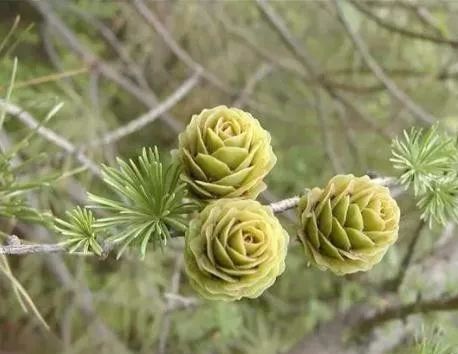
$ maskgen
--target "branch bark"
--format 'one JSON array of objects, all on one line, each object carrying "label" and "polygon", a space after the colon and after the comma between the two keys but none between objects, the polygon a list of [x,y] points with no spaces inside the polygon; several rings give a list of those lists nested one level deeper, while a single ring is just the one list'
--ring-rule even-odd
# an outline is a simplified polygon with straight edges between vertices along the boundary
[{"label": "branch bark", "polygon": [[398,319],[403,319],[410,315],[422,313],[423,314],[432,312],[449,311],[458,311],[458,296],[451,296],[453,297],[448,297],[429,300],[419,301],[403,305],[394,306],[380,311],[367,318],[366,318],[359,322],[354,331],[362,332],[366,332],[379,325],[385,322]]},{"label": "branch bark", "polygon": [[[334,318],[303,339],[294,347],[287,354],[333,354],[337,353],[342,354],[380,354],[382,351],[369,351],[367,342],[369,339],[368,332],[376,327],[389,321],[405,319],[410,315],[444,311],[458,311],[458,296],[451,296],[453,297],[439,298],[430,300],[418,301],[406,304],[391,305],[391,306],[373,313],[371,307],[367,305],[356,305],[352,307],[344,313],[339,314]],[[357,335],[361,342],[351,340],[351,334]],[[345,342],[344,338],[349,338],[350,334],[350,339]],[[372,315],[366,316],[372,311]]]},{"label": "branch bark", "polygon": [[[89,253],[77,252],[69,253],[68,249],[64,242],[58,243],[45,243],[27,244],[23,244],[21,239],[14,235],[9,235],[6,240],[6,245],[0,245],[0,255],[18,255],[39,254],[62,253],[68,253],[72,255],[94,256],[94,253]],[[109,242],[105,242],[102,246],[103,250],[101,257],[105,259],[114,247],[114,244]]]},{"label": "branch bark", "polygon": [[0,246],[0,254],[7,255],[22,255],[29,254],[46,253],[50,253],[67,252],[64,246],[60,244],[20,244],[18,245],[12,245]]},{"label": "branch bark", "polygon": [[287,210],[295,208],[298,204],[300,199],[297,195],[293,197],[289,198],[272,203],[268,206],[272,209],[274,213],[281,213]]}]

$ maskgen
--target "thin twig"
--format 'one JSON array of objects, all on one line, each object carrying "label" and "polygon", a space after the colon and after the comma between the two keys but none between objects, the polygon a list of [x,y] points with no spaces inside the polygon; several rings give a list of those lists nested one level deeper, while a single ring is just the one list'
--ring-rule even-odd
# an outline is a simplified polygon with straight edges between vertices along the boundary
[{"label": "thin twig", "polygon": [[[24,311],[24,312],[28,312],[28,310],[23,298],[21,295],[21,292],[17,285],[13,282],[12,284],[15,295],[21,307]],[[3,267],[5,271],[8,272],[13,278],[13,276],[8,260],[5,255],[1,255],[0,258],[0,269]],[[6,244],[9,245],[16,245],[20,243],[20,241],[18,237],[14,235],[9,235],[6,239]],[[39,310],[35,312],[39,313]],[[41,315],[37,316],[41,318]],[[3,266],[2,265],[3,262]]]},{"label": "thin twig", "polygon": [[318,68],[318,64],[290,33],[283,20],[278,15],[272,7],[268,4],[266,0],[256,0],[256,4],[261,11],[267,21],[283,40],[285,44],[302,64],[304,64],[305,68],[314,79],[320,76]]},{"label": "thin twig", "polygon": [[[253,75],[250,76],[240,94],[234,101],[232,104],[232,106],[243,108],[247,103],[252,104],[252,99],[249,98],[258,83],[272,73],[273,69],[273,65],[271,64],[262,63],[258,68]],[[278,204],[278,202],[273,202],[279,199],[274,194],[268,190],[267,190],[262,193],[261,197],[263,200],[271,205],[274,204]],[[284,216],[294,223],[296,221],[296,217],[295,213],[287,209],[283,209],[282,212],[284,212]]]},{"label": "thin twig", "polygon": [[[60,255],[55,253],[50,253],[43,259],[52,274],[53,273],[59,283],[67,290],[71,291],[75,296],[77,305],[87,325],[92,328],[90,331],[98,340],[103,339],[107,345],[116,345],[119,353],[130,353],[130,351],[119,339],[103,321],[98,315],[95,309],[90,289],[84,284],[74,279]],[[51,236],[42,228],[33,227],[30,232],[30,238],[37,242],[43,244],[51,240]],[[17,237],[12,235],[7,238],[8,245],[18,245],[22,241]],[[34,207],[37,207],[37,200],[31,195],[31,202]],[[104,249],[104,253],[110,250],[110,244]],[[21,163],[20,157],[15,156],[17,163]]]},{"label": "thin twig", "polygon": [[15,117],[32,130],[37,130],[37,133],[45,139],[64,150],[68,153],[73,155],[97,177],[101,177],[101,172],[99,166],[90,159],[83,153],[76,148],[77,147],[65,138],[59,135],[52,130],[44,127],[29,113],[17,105],[10,103],[0,99],[0,105],[6,108],[7,113]]},{"label": "thin twig", "polygon": [[[14,87],[16,89],[20,88],[33,86],[45,83],[52,82],[62,79],[86,73],[89,71],[87,67],[82,67],[82,68],[55,73],[42,76],[27,80],[23,81],[19,81],[15,82]],[[5,86],[0,86],[0,92],[5,89]]]},{"label": "thin twig", "polygon": [[374,120],[367,116],[358,106],[354,104],[352,99],[345,95],[341,93],[339,93],[334,90],[328,88],[328,92],[331,97],[339,104],[344,107],[350,117],[356,116],[364,123],[378,133],[387,140],[391,141],[393,137],[391,135],[386,129],[379,126],[374,122]]},{"label": "thin twig", "polygon": [[360,335],[362,332],[366,332],[379,325],[385,322],[398,319],[403,319],[410,315],[420,313],[424,314],[432,312],[447,311],[458,311],[458,296],[441,298],[430,300],[416,301],[408,304],[395,306],[384,309],[361,321],[356,327]]},{"label": "thin twig", "polygon": [[[39,26],[40,36],[43,44],[43,48],[47,55],[49,60],[56,69],[61,72],[64,72],[65,70],[62,59],[55,46],[52,40],[52,36],[53,30],[47,21],[43,23],[43,24]],[[72,91],[76,91],[75,84],[71,77],[61,79],[74,90]]]},{"label": "thin twig", "polygon": [[[385,67],[381,66],[385,73],[387,73],[391,76],[412,78],[414,79],[419,78],[417,79],[434,78],[440,80],[454,79],[458,75],[455,73],[448,73],[442,71],[437,74],[436,73],[423,70],[419,70],[408,68],[393,68]],[[365,67],[354,66],[356,67],[345,67],[333,69],[326,71],[326,75],[330,76],[351,75],[365,75],[369,74],[373,75],[373,72],[369,68]]]},{"label": "thin twig", "polygon": [[[337,314],[334,318],[320,326],[317,330],[306,336],[294,347],[287,354],[298,354],[313,353],[328,354],[335,353],[344,354],[367,353],[382,353],[379,351],[369,351],[368,336],[368,332],[376,327],[389,321],[407,318],[409,315],[443,311],[458,311],[458,296],[439,298],[431,300],[421,300],[406,304],[399,304],[391,305],[368,316],[371,311],[371,307],[367,304],[353,306],[343,313]],[[348,338],[350,334],[354,334],[360,341],[344,342],[344,337]],[[386,337],[386,331],[382,331],[381,335]],[[395,299],[386,299],[391,303]]]},{"label": "thin twig", "polygon": [[189,94],[194,87],[198,84],[201,76],[201,71],[196,71],[193,75],[184,82],[169,96],[160,104],[152,109],[148,112],[133,120],[121,127],[105,134],[102,138],[92,141],[87,144],[89,146],[94,146],[111,144],[128,135],[140,130],[147,125],[153,122],[163,114],[169,110],[174,106],[188,94]]},{"label": "thin twig", "polygon": [[[273,213],[281,213],[290,209],[294,208],[298,205],[300,198],[299,196],[295,196],[290,198],[289,198],[276,202],[269,204],[270,208],[275,212]],[[395,181],[395,178],[391,177],[378,177],[378,178],[371,179],[373,183],[384,186],[390,186],[394,185]]]},{"label": "thin twig", "polygon": [[[64,243],[45,243],[27,244],[23,244],[21,239],[14,235],[7,236],[6,245],[0,245],[0,255],[18,255],[39,254],[62,253],[69,253],[70,255],[87,256],[96,256],[96,254],[91,252],[74,252],[70,253],[68,249]],[[114,243],[105,241],[102,246],[103,252],[100,258],[106,258],[111,251],[114,247]]]},{"label": "thin twig", "polygon": [[[363,168],[362,156],[360,149],[360,145],[358,141],[358,138],[355,133],[354,129],[350,123],[350,119],[346,115],[342,105],[340,104],[335,104],[334,112],[336,113],[337,117],[340,121],[344,135],[346,139],[347,145],[350,152],[350,156],[352,156],[354,160],[353,168],[359,170]],[[348,165],[347,168],[351,168]]]},{"label": "thin twig", "polygon": [[[167,342],[170,330],[171,323],[170,314],[170,310],[173,306],[174,302],[173,298],[168,297],[166,308],[166,311],[163,318],[163,322],[161,327],[161,331],[159,339],[158,350],[158,354],[165,354],[166,352]],[[175,263],[174,270],[171,281],[170,293],[174,294],[178,294],[180,284],[182,267],[183,265],[183,257],[181,254],[177,256]]]},{"label": "thin twig", "polygon": [[[48,24],[56,29],[53,33],[59,36],[63,39],[63,43],[81,57],[88,67],[96,69],[106,78],[117,84],[141,102],[150,108],[154,108],[157,104],[157,98],[149,92],[139,87],[129,79],[124,76],[116,69],[99,58],[81,43],[77,37],[55,13],[50,5],[44,0],[40,1],[28,0],[30,4],[40,12],[43,17],[47,20]],[[167,115],[163,115],[159,117],[175,132],[181,132],[183,127],[182,123]]]},{"label": "thin twig", "polygon": [[391,138],[387,132],[376,125],[373,120],[363,114],[363,113],[357,106],[353,104],[352,100],[343,94],[339,92],[326,80],[317,63],[314,59],[308,52],[297,40],[290,32],[282,18],[278,15],[274,9],[268,4],[266,0],[256,0],[256,3],[263,16],[272,28],[279,36],[286,46],[303,66],[309,74],[313,80],[317,81],[329,95],[331,97],[342,105],[354,115],[360,119],[383,136],[391,140]]},{"label": "thin twig", "polygon": [[456,40],[428,34],[415,32],[384,20],[376,15],[370,11],[364,6],[361,5],[361,0],[360,2],[352,0],[349,2],[357,9],[364,14],[370,19],[376,23],[380,26],[390,31],[395,32],[407,37],[419,40],[426,41],[437,44],[445,44],[450,46],[453,48],[458,48],[458,40]]},{"label": "thin twig", "polygon": [[174,293],[165,293],[164,296],[168,301],[171,301],[171,305],[166,307],[166,313],[175,311],[183,309],[187,309],[195,307],[201,304],[201,302],[198,298],[192,297],[187,297]]},{"label": "thin twig", "polygon": [[298,204],[300,199],[298,196],[296,196],[276,202],[270,204],[270,208],[272,209],[274,213],[281,213],[287,210],[295,208]]},{"label": "thin twig", "polygon": [[[34,244],[28,245],[15,242],[12,245],[10,241],[10,244],[5,246],[0,246],[0,254],[18,255],[42,253],[42,254],[62,252],[68,252],[68,251],[64,244],[60,243],[54,244]],[[282,213],[294,208],[298,205],[300,199],[299,195],[276,202],[274,202],[268,205],[274,213]],[[393,184],[394,179],[390,177],[384,177],[372,179],[373,182],[385,186]],[[112,249],[115,244],[107,242],[103,246],[104,251],[102,257],[106,257],[107,255]],[[71,254],[84,255],[94,255],[91,253],[73,253]]]},{"label": "thin twig", "polygon": [[[364,0],[365,4],[372,7],[387,8],[395,8],[408,9],[410,10],[412,6],[412,2],[409,0],[404,1],[402,0],[391,1],[381,0]],[[421,1],[421,5],[431,10],[442,10],[445,4],[445,1]]]},{"label": "thin twig", "polygon": [[[361,353],[374,354],[386,353],[384,351],[378,351],[369,344],[374,344],[374,338],[377,338],[377,342],[386,344],[391,336],[387,331],[387,328],[375,328],[388,321],[399,319],[404,320],[408,315],[416,313],[425,313],[433,311],[445,311],[458,309],[458,305],[450,306],[454,302],[452,298],[440,296],[448,289],[443,285],[448,274],[457,267],[457,245],[453,237],[453,229],[449,228],[448,235],[443,236],[450,241],[435,250],[433,255],[419,258],[415,264],[415,272],[429,280],[436,296],[431,300],[419,299],[403,306],[399,295],[382,288],[378,294],[379,302],[383,307],[374,309],[375,304],[366,302],[354,305],[342,313],[338,313],[330,320],[320,326],[302,339],[288,354],[321,353],[332,354],[330,353],[349,354]],[[393,329],[403,337],[407,333],[408,327],[404,322]],[[344,337],[348,338],[349,332],[354,333],[358,340],[344,343]],[[369,323],[374,331],[370,333],[363,333]],[[446,310],[441,308],[451,306]]]},{"label": "thin twig", "polygon": [[389,93],[401,103],[413,116],[422,121],[428,123],[433,123],[438,120],[419,106],[387,76],[381,67],[370,54],[366,45],[356,31],[351,26],[344,14],[341,8],[341,4],[338,0],[333,0],[334,2],[338,17],[348,34],[356,49],[359,53],[367,66],[371,69],[375,77],[385,86]]},{"label": "thin twig", "polygon": [[342,173],[343,169],[339,159],[335,151],[334,147],[332,143],[333,140],[331,136],[329,126],[328,128],[327,115],[324,111],[324,107],[323,102],[322,95],[319,90],[315,89],[313,92],[316,102],[315,106],[316,114],[320,129],[322,137],[322,141],[324,145],[326,155],[331,163],[332,170],[334,174]]},{"label": "thin twig", "polygon": [[18,245],[12,245],[0,246],[0,254],[11,255],[21,255],[30,254],[45,253],[49,253],[66,252],[67,250],[63,245],[59,244],[20,244]]},{"label": "thin twig", "polygon": [[441,234],[437,241],[434,248],[419,257],[413,262],[412,266],[420,266],[424,265],[430,270],[442,262],[448,261],[452,258],[456,258],[454,252],[458,250],[458,241],[455,235],[455,230],[457,226],[452,222],[450,222],[445,225]]},{"label": "thin twig", "polygon": [[372,178],[372,182],[379,185],[391,187],[396,185],[396,178],[392,177],[375,177],[377,178]]},{"label": "thin twig", "polygon": [[336,89],[342,90],[354,93],[361,93],[359,94],[372,93],[384,89],[384,85],[357,86],[344,82],[339,82],[331,79],[333,72],[326,72],[314,79],[309,76],[304,70],[302,66],[298,65],[289,58],[285,58],[282,56],[278,57],[278,55],[259,46],[258,42],[252,39],[237,26],[226,23],[222,15],[220,19],[223,24],[228,34],[232,36],[242,44],[250,49],[258,56],[262,59],[291,73],[298,76],[305,82],[309,84],[314,84],[319,83],[320,80],[326,82],[327,85]]},{"label": "thin twig", "polygon": [[254,73],[254,74],[250,76],[245,85],[236,99],[233,103],[233,106],[242,108],[246,103],[253,92],[257,84],[262,80],[271,74],[273,70],[273,66],[270,64],[262,63]]},{"label": "thin twig", "polygon": [[420,220],[418,225],[414,232],[413,236],[408,245],[404,257],[401,262],[397,275],[391,280],[387,286],[391,290],[396,291],[399,289],[403,282],[406,274],[412,261],[415,250],[415,246],[416,246],[424,228],[426,224],[424,220]]},{"label": "thin twig", "polygon": [[427,26],[433,31],[437,34],[442,37],[445,31],[441,29],[441,25],[438,19],[434,18],[434,17],[428,9],[420,4],[419,5],[413,4],[412,5],[413,10],[421,22]]},{"label": "thin twig", "polygon": [[270,62],[276,66],[291,72],[298,75],[304,79],[309,79],[309,77],[302,67],[302,66],[295,64],[295,61],[293,61],[289,58],[280,57],[271,51],[267,50],[259,45],[259,41],[255,39],[250,38],[249,34],[242,30],[239,25],[236,25],[232,23],[227,23],[227,16],[223,14],[217,18],[223,25],[228,34],[233,37],[237,40],[243,45],[254,52],[260,59]]},{"label": "thin twig", "polygon": [[[107,345],[113,344],[117,346],[120,353],[130,353],[130,351],[102,320],[98,315],[95,309],[93,301],[93,296],[89,288],[81,282],[78,282],[72,275],[61,258],[56,254],[49,254],[45,259],[49,269],[57,278],[64,288],[71,291],[75,296],[77,305],[83,315],[88,326],[94,330],[90,330],[96,338],[104,340]],[[38,239],[48,238],[38,232],[35,234]]]},{"label": "thin twig", "polygon": [[194,71],[201,71],[204,78],[213,85],[226,93],[233,94],[237,91],[224,84],[221,80],[198,63],[180,46],[153,12],[145,3],[143,0],[133,0],[132,3],[137,11],[155,30],[171,50],[183,63]]},{"label": "thin twig", "polygon": [[140,67],[130,56],[128,52],[112,30],[96,17],[78,7],[77,5],[69,3],[65,3],[66,8],[78,16],[89,25],[95,28],[118,56],[125,67],[135,78],[138,84],[142,86],[144,89],[151,90]]}]

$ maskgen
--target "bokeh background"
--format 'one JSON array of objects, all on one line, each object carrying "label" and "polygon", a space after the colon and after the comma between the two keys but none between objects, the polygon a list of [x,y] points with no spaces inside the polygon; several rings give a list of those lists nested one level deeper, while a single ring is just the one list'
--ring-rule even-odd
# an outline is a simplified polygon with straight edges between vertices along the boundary
[{"label": "bokeh background", "polygon": [[[125,158],[136,156],[143,146],[157,145],[165,157],[177,145],[177,136],[194,113],[221,104],[239,107],[252,113],[271,134],[278,163],[267,179],[268,189],[260,199],[267,203],[298,194],[306,188],[321,186],[336,173],[394,175],[390,160],[390,140],[408,127],[429,125],[436,119],[456,133],[458,104],[458,2],[438,0],[408,1],[340,1],[340,16],[333,1],[277,1],[263,2],[239,0],[126,1],[69,0],[0,1],[0,41],[8,39],[0,54],[0,97],[4,97],[15,57],[19,58],[16,82],[11,101],[39,122],[57,102],[64,102],[64,108],[46,125],[98,163],[114,164],[116,155]],[[46,256],[34,255],[10,258],[12,270],[52,328],[46,332],[31,314],[23,313],[8,280],[0,277],[0,353],[280,353],[299,348],[302,339],[359,301],[379,307],[392,301],[380,285],[394,273],[420,219],[411,197],[402,194],[399,198],[403,213],[400,241],[377,267],[368,274],[340,277],[308,267],[301,248],[293,242],[287,260],[287,271],[261,298],[232,303],[208,302],[198,299],[182,273],[181,250],[183,240],[173,240],[164,251],[149,252],[143,261],[134,251],[117,260],[112,255],[105,259],[60,255]],[[415,253],[415,261],[398,295],[403,301],[453,291],[457,286],[455,252],[438,258],[430,252],[438,237],[448,252],[452,252],[451,227],[426,232]],[[410,344],[432,329],[457,346],[456,315],[445,313],[384,325],[366,344],[367,353],[383,346],[384,352],[406,353]],[[76,204],[84,205],[87,191],[104,191],[103,183],[88,170],[35,193],[36,207],[62,215]],[[38,136],[24,154],[47,153],[47,157],[37,166],[36,174],[67,171],[80,165],[74,154]],[[90,143],[148,113],[150,118],[145,126],[101,146],[91,147]],[[31,131],[29,126],[9,115],[3,133],[13,143]],[[58,240],[59,236],[19,223],[15,233],[31,240]],[[282,215],[282,223],[294,234],[294,212]]]}]

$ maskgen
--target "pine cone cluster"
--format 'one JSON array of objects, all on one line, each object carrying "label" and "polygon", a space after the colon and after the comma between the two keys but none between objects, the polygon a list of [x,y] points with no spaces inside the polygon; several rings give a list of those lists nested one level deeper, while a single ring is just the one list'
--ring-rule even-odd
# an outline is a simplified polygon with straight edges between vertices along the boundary
[{"label": "pine cone cluster", "polygon": [[[190,123],[179,137],[179,147],[175,154],[182,167],[182,177],[189,187],[193,197],[201,202],[205,207],[193,217],[185,236],[185,269],[192,286],[203,298],[228,301],[259,297],[284,272],[289,237],[270,208],[254,200],[266,187],[263,180],[277,161],[270,143],[270,135],[252,115],[239,109],[219,106],[193,116]],[[339,175],[331,179],[324,189],[314,188],[301,198],[297,207],[300,225],[298,235],[309,261],[321,269],[328,269],[339,275],[368,270],[380,261],[388,249],[397,239],[400,214],[397,204],[391,197],[388,189],[374,183],[367,176]]]}]

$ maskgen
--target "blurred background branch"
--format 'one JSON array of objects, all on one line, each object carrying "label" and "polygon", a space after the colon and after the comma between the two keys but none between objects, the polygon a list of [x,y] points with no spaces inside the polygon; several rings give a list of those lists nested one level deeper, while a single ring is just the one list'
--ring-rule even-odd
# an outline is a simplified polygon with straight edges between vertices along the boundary
[{"label": "blurred background branch", "polygon": [[[21,198],[22,215],[0,218],[0,254],[46,252],[29,256],[1,258],[0,351],[35,353],[51,352],[74,353],[284,353],[415,353],[415,336],[423,336],[422,328],[441,327],[441,340],[457,348],[456,300],[458,245],[453,224],[456,183],[438,185],[437,173],[430,176],[431,169],[449,176],[457,167],[449,163],[458,127],[456,98],[458,73],[456,57],[458,3],[447,1],[263,1],[157,1],[135,0],[114,2],[30,0],[0,3],[0,111],[6,110],[0,137],[1,152],[11,151],[33,131],[35,136],[8,160],[8,174],[1,175],[0,186],[14,175],[20,184],[35,185]],[[92,221],[110,217],[110,211],[94,209],[94,214],[85,214],[88,190],[123,205],[129,198],[102,182],[100,165],[116,166],[116,155],[126,161],[140,155],[142,147],[158,146],[165,164],[170,158],[168,152],[176,147],[177,136],[194,113],[223,103],[250,111],[270,133],[278,160],[261,200],[273,207],[288,230],[294,246],[297,196],[306,188],[321,186],[335,173],[368,174],[384,183],[384,176],[401,176],[391,188],[403,211],[399,241],[372,272],[340,277],[308,267],[301,248],[290,247],[285,274],[259,299],[234,303],[212,303],[196,298],[183,274],[182,238],[170,237],[166,251],[148,251],[143,259],[128,249],[118,261],[109,247],[92,236]],[[101,250],[102,257],[73,257],[58,235],[45,228],[48,214],[66,221],[65,210],[74,210],[75,204],[88,221],[85,239],[74,238],[74,245],[85,244],[94,254]],[[428,126],[435,121],[449,139],[410,143],[400,134],[414,125]],[[403,187],[416,188],[408,173],[413,165],[424,173],[421,184],[443,192],[433,200],[427,191],[404,193]],[[3,99],[9,91],[14,58],[18,58],[16,78],[10,99]],[[367,332],[357,340],[350,336],[359,325]],[[42,331],[35,307],[51,329]],[[26,301],[17,284],[27,293],[32,303]],[[43,175],[55,178],[41,186]],[[392,150],[402,157],[390,162]],[[389,144],[395,136],[401,136],[392,149]],[[57,107],[53,120],[45,119]],[[134,202],[130,210],[142,211]]]}]

